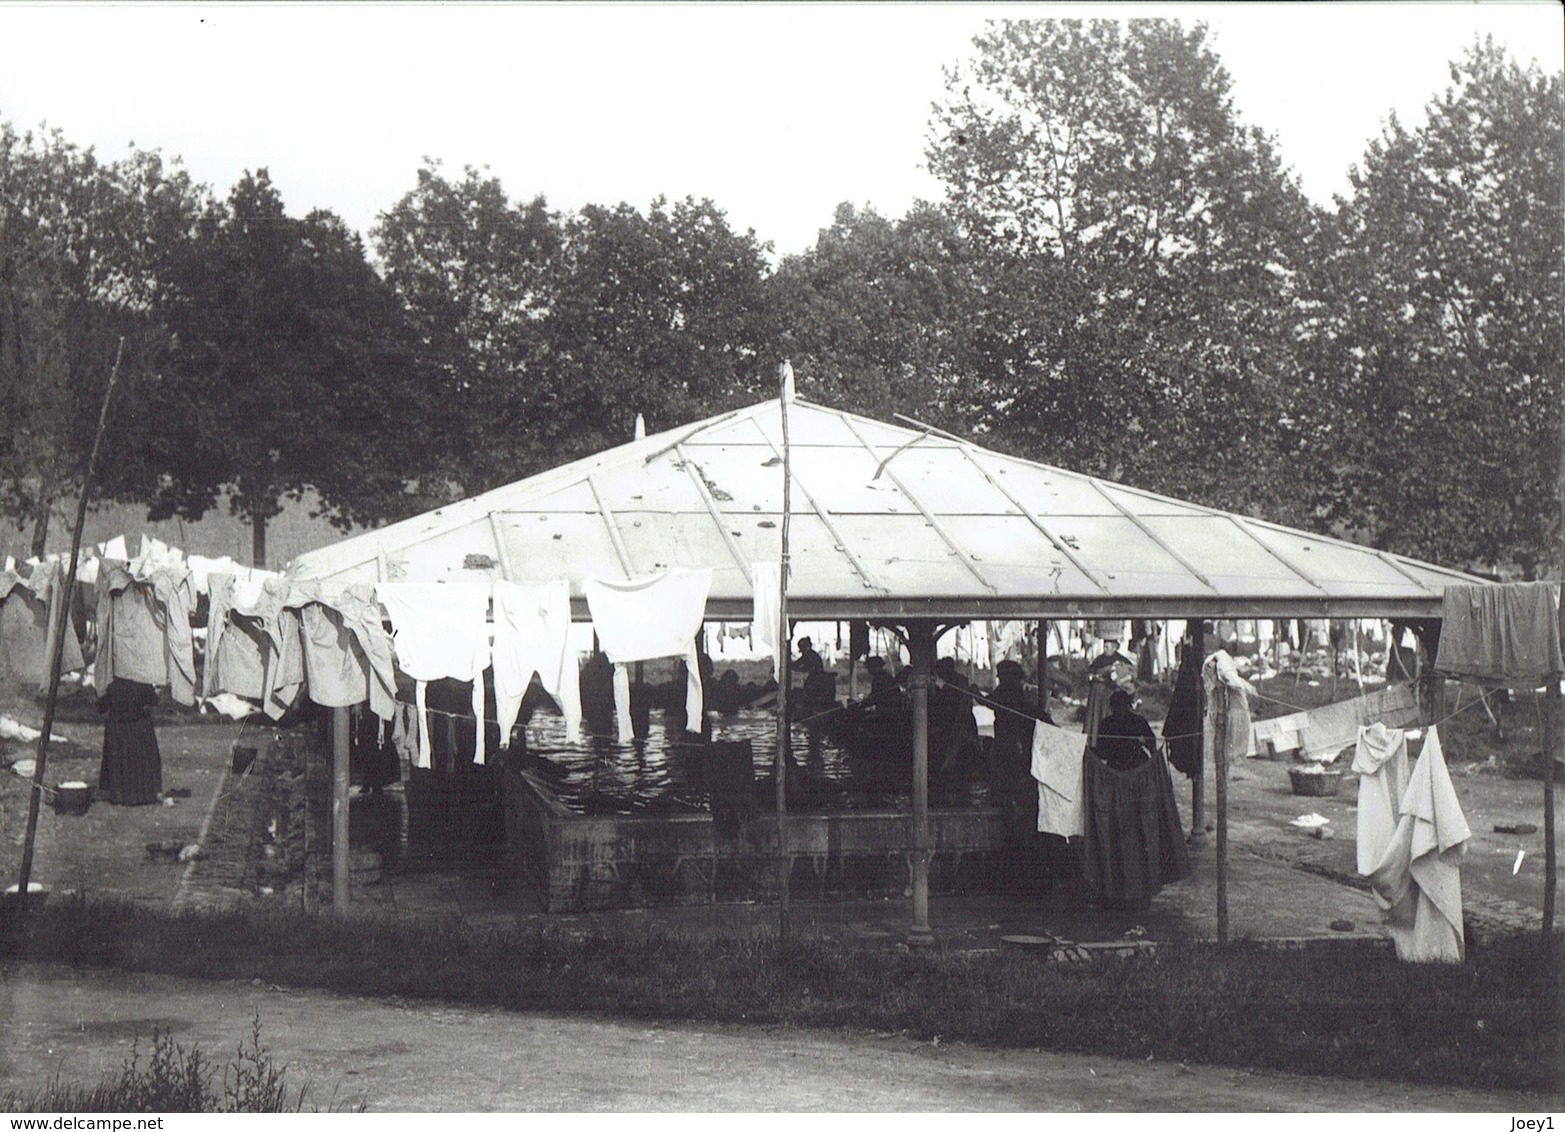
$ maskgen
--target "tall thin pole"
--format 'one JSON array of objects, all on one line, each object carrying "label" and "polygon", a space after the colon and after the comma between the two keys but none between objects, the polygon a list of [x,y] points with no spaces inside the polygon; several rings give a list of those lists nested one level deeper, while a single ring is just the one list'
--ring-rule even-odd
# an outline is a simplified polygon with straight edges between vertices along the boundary
[{"label": "tall thin pole", "polygon": [[1216,851],[1217,911],[1217,933],[1219,945],[1225,947],[1229,939],[1229,926],[1227,880],[1228,816],[1228,731],[1230,688],[1219,679],[1214,690],[1214,710],[1213,725],[1215,738],[1214,749],[1216,801],[1217,811]]},{"label": "tall thin pole", "polygon": [[[1554,773],[1554,751],[1559,750],[1565,753],[1565,704],[1561,700],[1560,680],[1550,680],[1547,708],[1553,721],[1554,742],[1546,746],[1543,764],[1544,796],[1545,875],[1543,918],[1543,946],[1546,952],[1552,952],[1556,888],[1557,860]],[[1561,541],[1562,565],[1565,565],[1565,404],[1561,404],[1561,411],[1559,495],[1560,513],[1559,537]],[[1560,597],[1565,601],[1565,590]]]},{"label": "tall thin pole", "polygon": [[41,729],[30,796],[18,885],[18,899],[24,907],[31,877],[38,819],[49,745],[57,703],[65,634],[71,630],[70,616],[77,579],[77,565],[86,512],[107,422],[112,394],[119,374],[124,344],[121,337],[101,405],[100,414],[78,504],[58,621],[54,627],[48,692]]},{"label": "tall thin pole", "polygon": [[929,867],[930,861],[928,811],[928,698],[935,647],[935,638],[932,624],[913,620],[908,625],[908,642],[912,667],[909,685],[911,695],[913,762],[912,796],[913,850],[911,883],[913,902],[913,919],[907,942],[915,946],[930,944],[933,940],[929,909]]},{"label": "tall thin pole", "polygon": [[[339,914],[345,912],[350,902],[350,823],[349,819],[351,767],[350,724],[349,707],[334,707],[330,716],[333,759],[332,824],[332,841],[333,912]],[[304,889],[309,887],[308,878]]]},{"label": "tall thin pole", "polygon": [[790,562],[789,539],[791,511],[791,457],[789,437],[788,408],[793,395],[793,373],[790,362],[785,359],[778,371],[783,464],[782,511],[780,530],[779,640],[776,646],[782,651],[781,678],[778,691],[777,749],[774,766],[778,849],[779,907],[778,935],[780,945],[786,946],[789,935],[789,890],[791,878],[791,859],[788,851],[787,830],[786,775],[790,736],[789,705],[789,686],[791,682],[791,632],[788,614],[788,593]]}]

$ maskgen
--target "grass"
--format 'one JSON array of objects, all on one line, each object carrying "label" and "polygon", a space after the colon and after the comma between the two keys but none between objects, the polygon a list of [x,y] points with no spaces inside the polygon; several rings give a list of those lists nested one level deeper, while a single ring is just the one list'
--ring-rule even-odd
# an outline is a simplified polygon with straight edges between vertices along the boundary
[{"label": "grass", "polygon": [[303,1111],[308,1085],[292,1093],[285,1080],[286,1068],[277,1065],[260,1039],[260,1017],[256,1015],[249,1045],[240,1044],[231,1060],[219,1070],[194,1045],[188,1051],[163,1031],[154,1029],[151,1054],[143,1065],[139,1040],[117,1076],[89,1086],[54,1079],[40,1087],[28,1090],[10,1088],[0,1093],[0,1112],[143,1113],[278,1113]]},{"label": "grass", "polygon": [[1378,953],[1272,949],[1254,945],[1162,947],[1154,955],[1080,965],[1043,962],[1036,954],[1006,952],[972,955],[869,949],[802,939],[780,950],[773,939],[690,940],[653,933],[634,938],[583,938],[544,928],[500,930],[468,927],[451,920],[332,919],[260,906],[176,913],[119,903],[65,901],[40,909],[5,938],[10,956],[202,977],[242,978],[348,993],[607,1017],[784,1025],[902,1033],[915,1039],[1204,1063],[1332,1076],[1562,1094],[1561,968],[1539,954],[1536,937],[1508,939],[1472,949],[1460,966],[1409,965]]}]

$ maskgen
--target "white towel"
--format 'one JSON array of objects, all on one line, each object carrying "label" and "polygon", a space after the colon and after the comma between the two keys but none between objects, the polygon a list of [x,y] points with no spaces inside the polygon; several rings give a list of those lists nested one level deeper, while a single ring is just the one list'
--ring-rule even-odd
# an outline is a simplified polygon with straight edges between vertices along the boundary
[{"label": "white towel", "polygon": [[1368,727],[1361,727],[1351,768],[1359,777],[1357,809],[1357,868],[1361,875],[1371,874],[1382,859],[1395,833],[1401,812],[1400,801],[1408,785],[1407,736],[1405,731],[1389,728],[1378,722]]},{"label": "white towel", "polygon": [[1459,864],[1471,834],[1450,779],[1435,726],[1431,728],[1400,802],[1401,814],[1394,834],[1370,878],[1376,894],[1388,905],[1389,932],[1402,960],[1460,962],[1465,953]]},{"label": "white towel", "polygon": [[1038,782],[1039,804],[1038,831],[1068,837],[1082,836],[1084,831],[1084,798],[1083,785],[1086,738],[1085,733],[1069,731],[1040,721],[1035,724],[1031,758],[1031,775]]},{"label": "white towel", "polygon": [[783,638],[780,628],[781,564],[773,560],[752,563],[753,590],[752,643],[757,652],[771,652],[774,662],[774,679],[781,683],[783,655],[779,645]]}]

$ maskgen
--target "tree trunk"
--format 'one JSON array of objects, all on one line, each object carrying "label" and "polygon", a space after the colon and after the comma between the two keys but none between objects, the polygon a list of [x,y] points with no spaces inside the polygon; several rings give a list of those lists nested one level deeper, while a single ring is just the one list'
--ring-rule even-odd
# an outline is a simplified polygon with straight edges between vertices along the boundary
[{"label": "tree trunk", "polygon": [[31,555],[41,558],[44,554],[47,544],[53,498],[52,492],[44,491],[41,484],[39,497],[33,509],[33,529],[31,545]]},{"label": "tree trunk", "polygon": [[252,542],[252,567],[267,568],[266,552],[266,538],[267,520],[263,514],[258,511],[251,514]]}]

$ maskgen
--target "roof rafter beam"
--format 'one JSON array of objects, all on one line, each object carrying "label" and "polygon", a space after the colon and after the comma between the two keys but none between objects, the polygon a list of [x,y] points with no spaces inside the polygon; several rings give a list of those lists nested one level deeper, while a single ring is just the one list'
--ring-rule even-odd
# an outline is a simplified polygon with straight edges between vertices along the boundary
[{"label": "roof rafter beam", "polygon": [[[831,520],[828,512],[819,506],[811,494],[797,476],[791,476],[793,484],[831,536],[835,547],[839,549],[859,577],[863,586],[889,597],[890,589],[875,582],[861,560],[856,556]],[[764,429],[757,429],[781,465],[783,454],[781,450]]]},{"label": "roof rafter beam", "polygon": [[[896,487],[917,509],[929,525],[946,544],[955,556],[982,586],[998,597],[1000,591],[969,557],[934,515],[894,472],[886,469],[883,462],[881,468]],[[845,425],[870,455],[873,460],[877,453],[847,415],[839,410],[838,415]]]},{"label": "roof rafter beam", "polygon": [[511,565],[507,548],[503,539],[498,512],[490,511],[488,515],[489,524],[496,548],[496,559],[500,566],[503,580],[514,581],[515,577]]},{"label": "roof rafter beam", "polygon": [[1087,481],[1110,505],[1124,517],[1133,523],[1138,529],[1212,592],[1218,594],[1218,590],[1207,577],[1150,528],[1143,520],[1113,498],[1096,478],[1086,477]]},{"label": "roof rafter beam", "polygon": [[634,578],[636,573],[621,532],[611,510],[607,507],[595,476],[589,474],[586,479],[606,528],[623,570],[627,578]]},{"label": "roof rafter beam", "polygon": [[750,566],[742,554],[696,462],[685,451],[682,444],[677,444],[674,449],[707,509],[733,559],[739,567],[748,585],[753,587],[754,579]]},{"label": "roof rafter beam", "polygon": [[1270,546],[1248,527],[1241,517],[1230,513],[1226,516],[1253,541],[1292,572],[1324,595],[1329,596],[1329,590]]},{"label": "roof rafter beam", "polygon": [[1042,535],[1095,586],[1106,595],[1111,593],[1109,587],[1072,552],[1062,540],[1056,536],[1042,520],[995,477],[964,443],[959,448],[963,455],[997,491],[1021,512]]},{"label": "roof rafter beam", "polygon": [[660,457],[681,447],[684,443],[705,431],[727,422],[740,414],[744,410],[735,410],[707,421],[685,432],[678,438],[661,448],[647,455],[643,461],[644,467]]},{"label": "roof rafter beam", "polygon": [[1380,560],[1417,586],[1426,593],[1435,594],[1442,592],[1433,589],[1399,564],[1388,553],[1377,548],[1369,548]]}]

